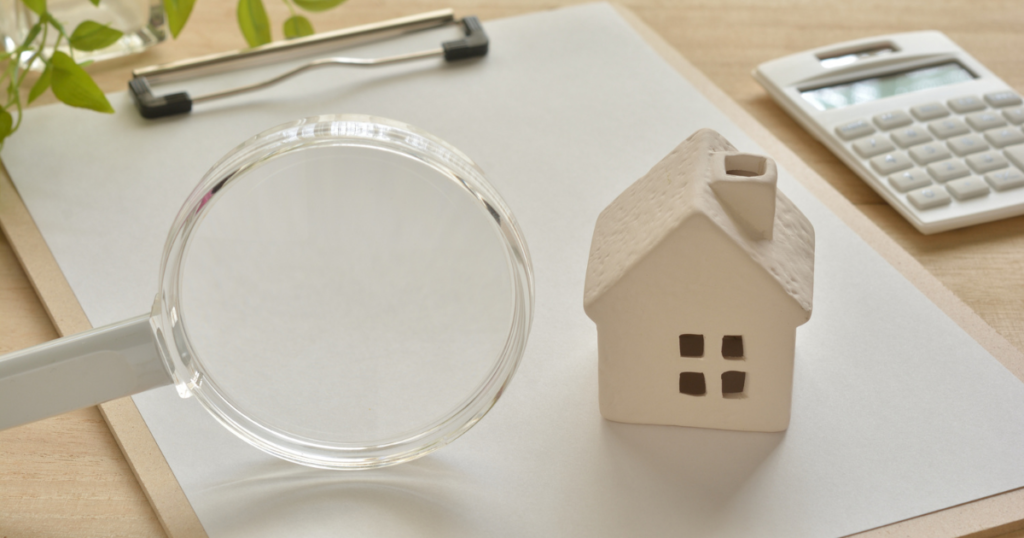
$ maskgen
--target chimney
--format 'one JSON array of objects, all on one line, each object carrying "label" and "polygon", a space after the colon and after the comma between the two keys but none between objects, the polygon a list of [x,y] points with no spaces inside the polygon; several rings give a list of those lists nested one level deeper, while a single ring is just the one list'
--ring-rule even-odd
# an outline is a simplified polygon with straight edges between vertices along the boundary
[{"label": "chimney", "polygon": [[773,160],[763,156],[743,153],[727,152],[713,152],[710,185],[720,202],[734,220],[740,223],[747,233],[757,239],[772,240],[776,197],[777,169]]}]

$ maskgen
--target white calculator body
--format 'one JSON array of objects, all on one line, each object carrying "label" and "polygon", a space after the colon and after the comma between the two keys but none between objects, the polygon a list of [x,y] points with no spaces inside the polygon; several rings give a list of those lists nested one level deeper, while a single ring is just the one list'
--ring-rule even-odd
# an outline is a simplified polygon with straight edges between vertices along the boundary
[{"label": "white calculator body", "polygon": [[811,50],[761,64],[753,75],[785,110],[867,182],[921,232],[928,234],[1024,214],[1024,104],[1019,94],[939,31],[926,31],[875,37]]}]

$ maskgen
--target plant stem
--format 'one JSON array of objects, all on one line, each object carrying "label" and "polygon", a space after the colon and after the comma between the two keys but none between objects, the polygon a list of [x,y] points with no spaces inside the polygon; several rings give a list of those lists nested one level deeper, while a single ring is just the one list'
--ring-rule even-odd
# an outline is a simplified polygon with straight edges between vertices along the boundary
[{"label": "plant stem", "polygon": [[74,48],[70,46],[70,37],[66,33],[62,25],[57,21],[50,16],[49,20],[53,26],[58,32],[58,36],[53,48],[55,52],[56,51],[62,38],[68,41],[69,45],[68,55],[74,60]]},{"label": "plant stem", "polygon": [[[15,84],[15,72],[18,63],[16,59],[9,62],[4,72],[2,80],[10,79],[9,80],[7,91],[7,101],[4,106],[5,109],[9,108],[13,105],[14,97],[17,94],[18,88]],[[21,51],[20,47],[16,50]]]},{"label": "plant stem", "polygon": [[[40,47],[34,49],[32,55],[26,64],[26,68],[22,70],[20,76],[15,83],[16,87],[20,88],[31,67],[37,58],[41,58],[43,49],[45,46],[49,25],[44,25],[41,35]],[[28,50],[32,50],[31,43],[25,43],[22,47]]]},{"label": "plant stem", "polygon": [[297,14],[296,10],[292,4],[293,3],[288,0],[282,0],[287,7],[288,7],[290,12],[292,16],[296,16]]},{"label": "plant stem", "polygon": [[[42,52],[45,45],[48,34],[49,25],[44,23],[40,38],[39,47],[35,49],[24,70],[23,69],[21,75],[13,85],[14,91],[16,98],[15,102],[17,110],[17,117],[9,135],[14,133],[19,128],[22,121],[22,107],[19,89],[31,66],[37,59],[42,57]],[[31,43],[27,42],[21,48],[31,48]]]}]

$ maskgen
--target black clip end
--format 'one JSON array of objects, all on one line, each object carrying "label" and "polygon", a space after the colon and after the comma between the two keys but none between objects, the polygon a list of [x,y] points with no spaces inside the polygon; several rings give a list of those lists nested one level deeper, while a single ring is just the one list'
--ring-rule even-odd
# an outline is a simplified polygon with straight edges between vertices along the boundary
[{"label": "black clip end", "polygon": [[192,107],[192,101],[188,94],[184,92],[158,97],[153,95],[151,88],[145,77],[137,77],[128,82],[129,91],[143,118],[152,119],[191,112]]},{"label": "black clip end", "polygon": [[477,57],[485,56],[488,51],[489,40],[479,20],[474,16],[469,16],[462,19],[466,37],[462,39],[443,43],[444,56],[446,61],[453,61]]}]

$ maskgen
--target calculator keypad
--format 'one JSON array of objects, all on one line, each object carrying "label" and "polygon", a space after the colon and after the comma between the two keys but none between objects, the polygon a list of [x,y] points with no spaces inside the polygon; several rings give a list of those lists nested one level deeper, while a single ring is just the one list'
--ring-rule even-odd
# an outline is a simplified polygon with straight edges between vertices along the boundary
[{"label": "calculator keypad", "polygon": [[997,191],[1004,191],[1024,186],[1024,173],[1012,167],[1011,169],[994,172],[985,175],[986,181]]},{"label": "calculator keypad", "polygon": [[854,153],[869,163],[872,170],[884,179],[888,186],[914,208],[923,211],[952,204],[970,204],[981,198],[999,196],[1005,192],[1024,188],[1024,100],[1011,90],[982,95],[965,95],[947,101],[926,103],[903,110],[894,110],[838,126],[835,133],[849,142]]},{"label": "calculator keypad", "polygon": [[911,148],[909,152],[912,159],[920,165],[924,165],[951,157],[950,151],[942,143],[929,143]]},{"label": "calculator keypad", "polygon": [[1006,149],[1004,152],[1005,156],[1018,168],[1024,170],[1024,146],[1019,146]]},{"label": "calculator keypad", "polygon": [[985,195],[989,193],[989,187],[981,178],[975,177],[968,177],[949,182],[946,186],[947,190],[955,197],[959,200],[965,200]]},{"label": "calculator keypad", "polygon": [[897,110],[880,114],[873,117],[873,121],[881,130],[888,130],[912,124],[914,120],[905,112]]},{"label": "calculator keypad", "polygon": [[929,174],[936,180],[944,183],[954,179],[969,175],[970,171],[964,163],[958,159],[952,159],[932,164],[927,167]]},{"label": "calculator keypad", "polygon": [[947,143],[951,150],[958,156],[965,156],[974,153],[987,150],[989,146],[982,137],[976,134],[970,134],[950,139]]},{"label": "calculator keypad", "polygon": [[904,152],[891,152],[871,159],[871,164],[875,171],[882,175],[886,175],[912,167],[913,164]]},{"label": "calculator keypad", "polygon": [[960,120],[955,118],[934,121],[928,124],[929,130],[939,138],[943,139],[958,135],[966,134],[970,132],[970,128]]},{"label": "calculator keypad", "polygon": [[940,103],[934,102],[916,106],[911,108],[912,115],[919,121],[927,121],[948,116],[951,113]]},{"label": "calculator keypad", "polygon": [[923,128],[914,126],[916,127],[902,128],[892,132],[891,137],[894,142],[902,148],[907,148],[916,145],[932,141],[933,137]]},{"label": "calculator keypad", "polygon": [[853,145],[855,151],[863,158],[868,158],[894,150],[895,146],[886,138],[881,136],[872,136],[857,141]]},{"label": "calculator keypad", "polygon": [[1024,132],[1016,128],[998,128],[985,131],[985,138],[994,146],[1002,148],[1003,147],[1024,143]]},{"label": "calculator keypad", "polygon": [[982,110],[987,108],[984,102],[976,96],[964,96],[952,99],[947,102],[948,106],[955,112],[961,114]]},{"label": "calculator keypad", "polygon": [[1003,110],[1002,114],[1011,124],[1015,125],[1019,125],[1024,123],[1024,107],[1020,107],[1016,108]]},{"label": "calculator keypad", "polygon": [[966,118],[967,123],[975,130],[980,131],[1005,126],[1007,121],[996,111],[986,111],[968,115]]},{"label": "calculator keypad", "polygon": [[950,201],[950,197],[946,190],[937,186],[932,186],[919,189],[908,194],[908,198],[912,204],[920,210],[947,205]]},{"label": "calculator keypad", "polygon": [[857,120],[836,127],[835,130],[838,136],[845,140],[851,140],[874,133],[875,131],[871,124],[863,120]]},{"label": "calculator keypad", "polygon": [[974,172],[981,174],[1009,166],[1007,160],[995,151],[989,151],[984,153],[973,155],[966,158],[967,163]]},{"label": "calculator keypad", "polygon": [[918,188],[930,185],[932,182],[924,171],[918,168],[914,168],[906,171],[890,175],[888,179],[890,184],[900,192],[906,192]]},{"label": "calculator keypad", "polygon": [[1021,105],[1022,101],[1021,97],[1010,91],[1002,91],[986,94],[984,97],[985,101],[991,106],[996,108]]}]

